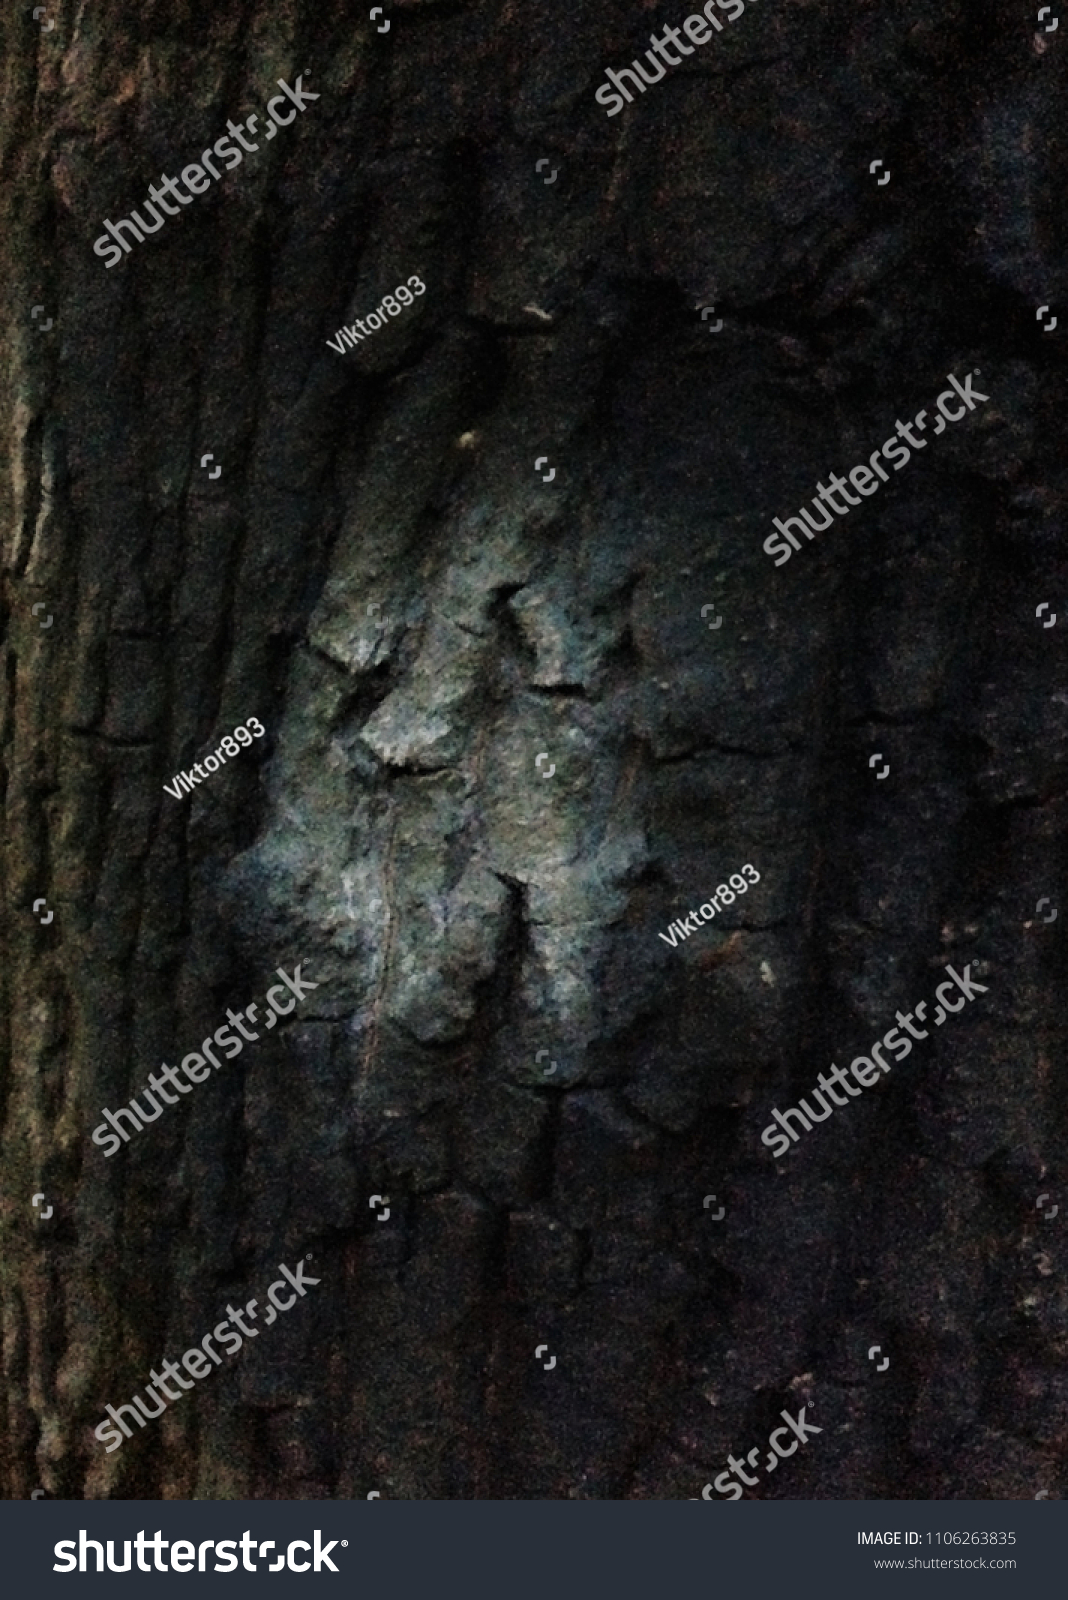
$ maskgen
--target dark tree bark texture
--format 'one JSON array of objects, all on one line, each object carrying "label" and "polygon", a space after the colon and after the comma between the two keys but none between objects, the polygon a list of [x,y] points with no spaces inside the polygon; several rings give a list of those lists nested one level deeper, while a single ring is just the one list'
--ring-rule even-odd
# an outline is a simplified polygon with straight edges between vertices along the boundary
[{"label": "dark tree bark texture", "polygon": [[[362,5],[47,2],[52,28],[11,7],[2,22],[4,368],[2,1169],[3,1493],[75,1498],[690,1498],[802,1404],[823,1431],[746,1494],[790,1498],[1021,1498],[1068,1489],[1064,924],[1068,748],[1065,409],[1068,16],[1054,34],[1009,0],[761,0],[612,118],[593,94],[687,4],[387,1],[384,35]],[[836,1062],[844,1069],[943,979],[947,962],[987,987],[901,1064],[774,1159],[760,1132]],[[96,1125],[299,962],[317,990],[109,1159],[90,1137]],[[772,529],[959,379],[974,372],[987,401],[917,449],[907,467],[777,568],[762,547]],[[319,1286],[111,1454],[94,1428],[216,1324],[305,1256]],[[253,112],[255,150],[110,269],[93,240]],[[253,716],[267,732],[179,800],[163,788]],[[661,936],[746,863],[761,882],[673,947]],[[415,275],[427,292],[341,355],[326,342]],[[267,140],[265,103],[298,76],[319,98]]]}]

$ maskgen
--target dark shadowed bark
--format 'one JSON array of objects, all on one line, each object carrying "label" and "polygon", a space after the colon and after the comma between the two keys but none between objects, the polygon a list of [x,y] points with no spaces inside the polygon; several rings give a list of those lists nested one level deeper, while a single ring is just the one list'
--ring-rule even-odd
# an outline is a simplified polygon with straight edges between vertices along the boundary
[{"label": "dark shadowed bark", "polygon": [[[1068,729],[1065,422],[1065,29],[1045,37],[1027,8],[976,0],[761,0],[611,119],[593,92],[686,5],[388,3],[383,36],[360,5],[80,5],[50,0],[51,31],[12,9],[4,20],[2,270],[6,305],[3,639],[3,1493],[82,1497],[689,1498],[802,1404],[823,1431],[746,1493],[778,1497],[1023,1497],[1064,1488],[1068,1427],[1063,930]],[[299,963],[316,991],[109,1158],[90,1134],[165,1062],[174,1065]],[[924,997],[930,1037],[775,1161],[760,1132],[831,1068],[861,1056]],[[93,1435],[104,1415],[254,1297],[258,1336],[112,1454]],[[770,532],[926,407],[926,440],[901,471],[778,568],[761,547]],[[109,269],[93,241],[252,112],[259,147]],[[253,716],[267,732],[179,800],[163,788]],[[416,275],[427,291],[342,356],[326,342]],[[747,864],[761,881],[674,947],[659,937]],[[319,1285],[267,1327],[266,1286],[307,1255]],[[990,398],[935,437],[934,402],[951,372]],[[946,962],[987,987],[942,1027],[930,1021]],[[264,104],[297,76],[319,97],[268,141]]]}]

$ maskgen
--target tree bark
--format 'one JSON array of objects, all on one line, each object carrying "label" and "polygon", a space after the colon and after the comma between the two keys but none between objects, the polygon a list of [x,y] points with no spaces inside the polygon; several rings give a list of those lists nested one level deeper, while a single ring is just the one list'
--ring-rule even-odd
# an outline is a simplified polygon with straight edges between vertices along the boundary
[{"label": "tree bark", "polygon": [[[660,1498],[691,1497],[801,1404],[823,1431],[746,1493],[787,1498],[1026,1498],[1063,1485],[1066,1443],[1064,987],[1066,710],[1063,35],[987,1],[755,3],[615,117],[593,93],[686,6],[387,3],[383,35],[361,7],[62,6],[4,21],[2,254],[7,300],[3,731],[3,1485],[8,1497]],[[844,1069],[941,981],[948,962],[989,990],[775,1162],[759,1134],[837,1061]],[[93,1429],[228,1314],[305,1256],[319,1286],[111,1454]],[[108,1159],[92,1129],[299,963],[316,993]],[[909,465],[778,569],[762,548],[770,532],[925,406],[933,420]],[[108,269],[93,240],[252,112],[259,147]],[[162,787],[254,716],[267,732],[179,800]],[[747,864],[761,881],[675,947],[659,937]],[[427,290],[341,356],[326,343],[415,275]],[[987,401],[934,437],[935,395],[974,372]],[[319,97],[268,141],[264,104],[298,76]]]}]

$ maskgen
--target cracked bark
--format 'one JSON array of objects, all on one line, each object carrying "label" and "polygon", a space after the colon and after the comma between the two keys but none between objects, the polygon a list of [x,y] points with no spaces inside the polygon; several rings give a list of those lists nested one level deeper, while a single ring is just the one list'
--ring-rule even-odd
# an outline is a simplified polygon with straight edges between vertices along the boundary
[{"label": "cracked bark", "polygon": [[[49,36],[9,22],[2,125],[7,313],[3,725],[3,1492],[99,1497],[686,1497],[765,1436],[785,1404],[810,1403],[823,1434],[752,1492],[782,1497],[1017,1497],[1062,1488],[1068,1435],[1063,1246],[1034,1203],[1065,1171],[1063,920],[1043,927],[1030,908],[1064,883],[1065,635],[1034,620],[1039,601],[1065,612],[1062,356],[1033,313],[1065,301],[1061,53],[993,4],[918,0],[906,10],[778,1],[755,7],[616,119],[593,104],[596,83],[643,48],[648,15],[628,5],[393,5],[389,39],[308,6],[65,10]],[[981,962],[989,996],[775,1166],[758,1140],[770,1114],[885,1031],[946,962]],[[97,1121],[299,959],[323,985],[305,1008],[107,1162],[88,1138]],[[778,572],[760,549],[772,523],[976,366],[992,399]],[[323,1282],[295,1311],[111,1456],[92,1436],[103,1413],[308,1250]],[[300,71],[322,98],[110,272],[90,250],[102,225]],[[161,785],[253,714],[269,734],[179,803]],[[655,936],[750,860],[763,882],[674,952]],[[343,359],[325,341],[415,272],[427,295]],[[878,1342],[892,1364],[876,1381],[865,1351]],[[562,172],[550,189],[533,172],[546,152]]]}]

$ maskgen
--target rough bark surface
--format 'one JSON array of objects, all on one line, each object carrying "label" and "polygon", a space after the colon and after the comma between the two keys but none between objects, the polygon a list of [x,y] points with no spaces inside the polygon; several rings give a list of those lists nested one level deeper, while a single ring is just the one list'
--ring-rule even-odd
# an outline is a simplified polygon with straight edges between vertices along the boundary
[{"label": "rough bark surface", "polygon": [[[763,0],[613,119],[593,91],[686,5],[389,3],[381,36],[361,4],[49,4],[50,32],[13,7],[2,23],[3,278],[6,302],[3,648],[3,1493],[76,1497],[688,1497],[768,1434],[783,1406],[806,1403],[823,1433],[748,1493],[781,1497],[1023,1497],[1064,1490],[1068,1445],[1063,931],[1068,710],[1064,443],[1066,30],[1045,37],[1028,6],[973,0]],[[295,1310],[112,1455],[93,1436],[98,1421],[289,1263],[310,1252],[321,1283]],[[98,1121],[299,961],[320,986],[303,1008],[109,1159],[89,1139]],[[991,399],[778,571],[760,548],[772,525],[974,368]],[[989,992],[776,1164],[758,1136],[834,1060],[845,1066],[937,983],[948,960]],[[299,74],[320,99],[111,271],[91,251],[100,230]],[[763,877],[743,900],[673,950],[657,936],[749,861]],[[252,715],[268,735],[181,801],[162,786]],[[350,354],[325,342],[415,273],[428,293]]]}]

